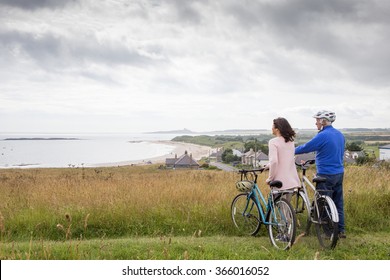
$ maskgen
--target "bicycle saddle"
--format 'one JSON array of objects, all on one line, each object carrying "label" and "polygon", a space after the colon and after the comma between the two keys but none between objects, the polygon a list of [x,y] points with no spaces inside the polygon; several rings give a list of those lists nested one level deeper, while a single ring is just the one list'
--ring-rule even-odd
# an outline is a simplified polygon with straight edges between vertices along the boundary
[{"label": "bicycle saddle", "polygon": [[326,181],[326,178],[324,177],[316,176],[318,177],[314,177],[312,181],[315,183],[321,183]]},{"label": "bicycle saddle", "polygon": [[272,187],[280,188],[284,185],[283,184],[282,182],[278,180],[273,180],[275,181],[271,181],[269,184],[271,188]]}]

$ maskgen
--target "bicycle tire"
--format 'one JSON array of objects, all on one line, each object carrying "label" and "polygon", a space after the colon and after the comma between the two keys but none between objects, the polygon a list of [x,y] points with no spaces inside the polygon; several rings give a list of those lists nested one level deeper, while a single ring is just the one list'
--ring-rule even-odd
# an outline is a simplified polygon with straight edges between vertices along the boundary
[{"label": "bicycle tire", "polygon": [[297,234],[302,234],[302,232],[305,236],[310,235],[311,222],[310,211],[310,205],[305,196],[304,192],[300,191],[295,193],[294,193],[291,198],[290,203],[292,206],[296,214],[296,222]]},{"label": "bicycle tire", "polygon": [[319,242],[322,247],[328,249],[332,249],[336,246],[338,239],[338,222],[333,221],[332,216],[332,209],[336,209],[331,207],[325,197],[322,196],[317,199],[317,203],[318,209],[316,207],[314,217],[319,220],[315,223],[316,232]]},{"label": "bicycle tire", "polygon": [[[260,229],[262,221],[261,218],[260,210],[257,204],[253,199],[254,198],[249,198],[249,203],[248,200],[248,194],[242,193],[236,196],[233,200],[231,206],[231,216],[234,224],[240,234],[250,235],[255,236]],[[247,204],[248,202],[248,206],[247,208]]]},{"label": "bicycle tire", "polygon": [[283,250],[287,250],[291,248],[295,241],[296,233],[296,215],[294,210],[291,204],[286,199],[282,198],[277,198],[274,203],[274,207],[269,211],[267,215],[268,229],[269,237],[272,245],[277,248]]}]

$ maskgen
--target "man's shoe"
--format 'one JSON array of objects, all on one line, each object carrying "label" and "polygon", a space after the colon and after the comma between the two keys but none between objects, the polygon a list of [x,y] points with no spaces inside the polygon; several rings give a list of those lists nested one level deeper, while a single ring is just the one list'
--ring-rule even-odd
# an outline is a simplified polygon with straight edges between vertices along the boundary
[{"label": "man's shoe", "polygon": [[339,232],[338,237],[340,238],[344,238],[345,240],[346,236],[345,232]]}]

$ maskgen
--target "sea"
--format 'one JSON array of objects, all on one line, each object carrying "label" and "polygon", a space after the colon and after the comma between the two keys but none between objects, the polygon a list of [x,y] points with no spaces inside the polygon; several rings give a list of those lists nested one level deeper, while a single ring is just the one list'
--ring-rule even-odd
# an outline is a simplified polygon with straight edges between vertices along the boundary
[{"label": "sea", "polygon": [[173,134],[145,133],[112,134],[56,134],[40,133],[36,134],[26,133],[0,133],[0,168],[41,168],[54,167],[58,168],[73,167],[81,167],[110,166],[119,163],[135,161],[157,157],[172,153],[174,146],[156,142],[160,140],[171,140],[178,135]]}]

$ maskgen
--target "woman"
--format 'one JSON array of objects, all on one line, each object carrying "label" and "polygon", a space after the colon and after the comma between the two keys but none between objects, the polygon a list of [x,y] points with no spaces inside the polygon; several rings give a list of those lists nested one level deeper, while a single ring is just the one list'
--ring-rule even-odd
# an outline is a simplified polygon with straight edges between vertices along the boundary
[{"label": "woman", "polygon": [[276,137],[271,139],[269,142],[269,162],[267,166],[269,169],[269,176],[266,181],[268,184],[274,180],[279,180],[284,184],[280,190],[285,190],[294,188],[300,186],[300,181],[295,164],[295,147],[294,143],[295,131],[291,127],[288,121],[284,118],[278,118],[273,120],[272,132]]}]

